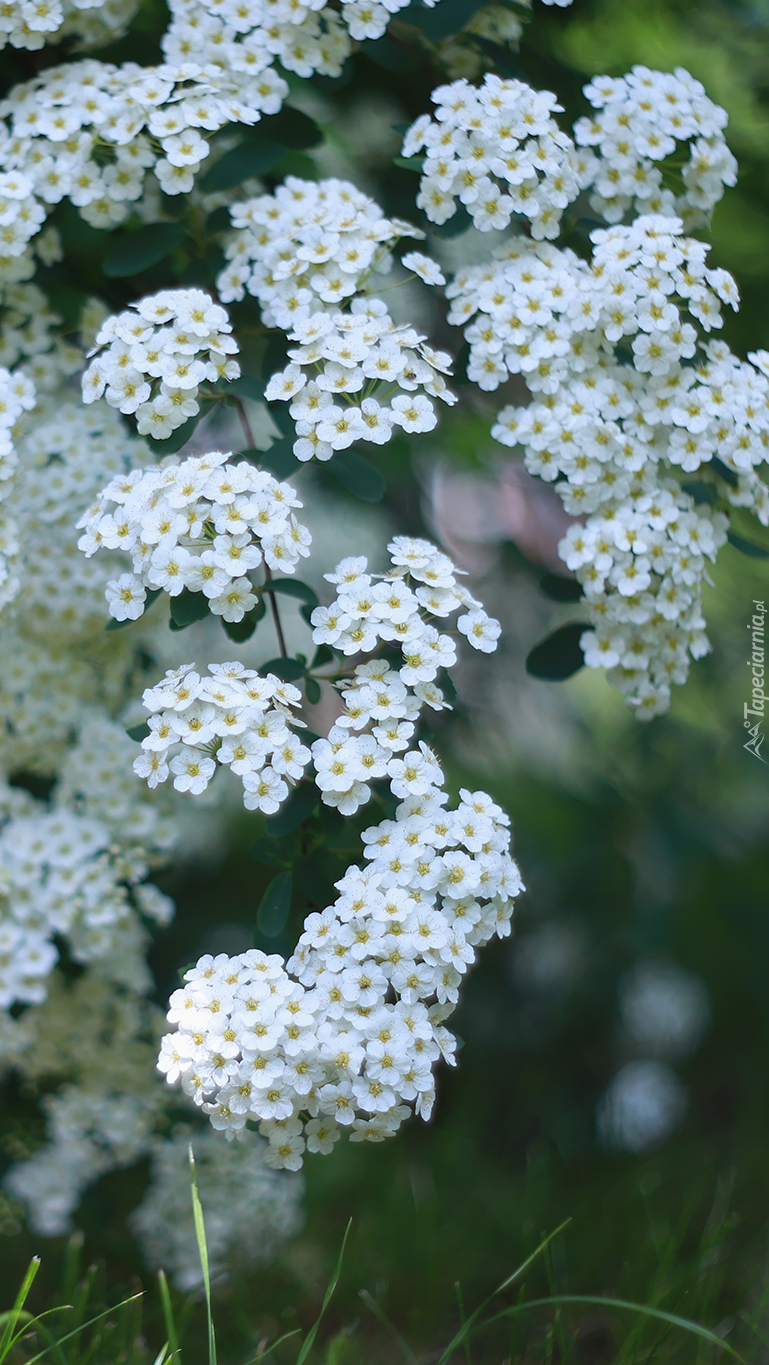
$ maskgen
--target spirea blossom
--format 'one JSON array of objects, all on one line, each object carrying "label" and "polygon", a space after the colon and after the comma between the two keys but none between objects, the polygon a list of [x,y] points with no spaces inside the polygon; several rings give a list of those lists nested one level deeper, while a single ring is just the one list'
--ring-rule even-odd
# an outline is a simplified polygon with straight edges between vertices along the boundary
[{"label": "spirea blossom", "polygon": [[108,484],[77,525],[86,531],[77,544],[88,557],[100,549],[121,549],[132,556],[133,570],[106,585],[110,615],[117,620],[136,619],[143,614],[148,590],[165,590],[172,598],[185,590],[204,594],[210,611],[228,621],[240,621],[259,601],[248,574],[262,565],[291,575],[300,557],[308,555],[309,533],[295,520],[291,508],[301,506],[293,488],[244,461],[232,464],[227,453],[214,452],[117,477]]},{"label": "spirea blossom", "polygon": [[420,793],[400,801],[395,817],[365,832],[367,866],[350,868],[337,886],[341,894],[334,905],[309,917],[290,961],[254,950],[235,956],[204,957],[185,976],[186,985],[171,996],[168,1020],[176,1029],[164,1037],[158,1067],[208,1114],[214,1127],[233,1137],[252,1119],[271,1146],[266,1160],[277,1168],[299,1169],[304,1151],[328,1153],[345,1129],[353,1141],[379,1141],[393,1134],[413,1109],[428,1119],[435,1099],[433,1064],[442,1055],[453,1063],[455,1040],[443,1024],[455,1006],[462,978],[475,960],[475,950],[495,935],[509,934],[513,899],[523,887],[509,852],[508,818],[485,793],[462,790],[458,808],[446,811],[447,795],[428,783]]},{"label": "spirea blossom", "polygon": [[97,228],[112,228],[124,220],[143,197],[148,171],[165,194],[176,195],[192,190],[196,172],[211,150],[206,136],[233,122],[254,125],[264,113],[277,111],[288,88],[283,80],[269,71],[254,81],[247,71],[188,60],[146,68],[130,62],[120,66],[88,59],[46,69],[31,80],[14,86],[0,106],[9,131],[0,154],[0,257],[22,257],[31,239],[39,232],[51,207],[68,198],[86,221]]},{"label": "spirea blossom", "polygon": [[593,258],[587,263],[570,251],[514,238],[496,253],[494,265],[460,271],[447,291],[452,300],[452,321],[471,321],[465,332],[471,348],[468,373],[483,389],[494,390],[512,374],[522,374],[535,400],[525,407],[504,407],[491,434],[505,446],[523,446],[527,470],[555,484],[568,512],[587,521],[570,529],[558,551],[581,582],[595,630],[582,638],[588,666],[605,666],[640,716],[651,716],[668,705],[670,683],[685,681],[689,659],[708,651],[700,601],[707,568],[726,538],[728,519],[707,502],[698,504],[679,480],[715,463],[719,496],[769,517],[769,496],[757,470],[769,451],[769,385],[758,369],[735,358],[723,343],[702,338],[721,325],[721,304],[737,307],[737,289],[730,274],[707,266],[707,246],[684,236],[680,219],[648,214],[631,224],[592,232]]},{"label": "spirea blossom", "polygon": [[197,795],[206,788],[218,764],[227,766],[242,778],[245,807],[274,814],[310,761],[310,750],[302,745],[290,727],[304,724],[292,713],[302,700],[300,690],[270,673],[263,677],[235,662],[209,666],[210,676],[199,677],[192,664],[168,672],[163,680],[143,693],[144,706],[150,713],[150,733],[141,741],[144,752],[134,763],[134,771],[154,787],[172,775],[175,789]]},{"label": "spirea blossom", "polygon": [[14,486],[14,478],[18,465],[18,457],[14,448],[13,427],[22,413],[34,407],[35,399],[34,385],[21,373],[12,373],[0,366],[0,609],[17,595],[20,583],[14,569],[14,562],[19,549],[18,524],[10,509],[9,502]]},{"label": "spirea blossom", "polygon": [[7,1010],[17,1003],[38,1004],[46,997],[46,980],[60,956],[54,938],[63,939],[73,960],[83,964],[110,957],[124,931],[136,923],[138,913],[152,913],[152,892],[144,897],[140,887],[149,870],[142,849],[117,847],[108,824],[94,817],[63,808],[48,811],[44,807],[6,820],[0,832],[0,1008]]},{"label": "spirea blossom", "polygon": [[143,299],[124,312],[108,318],[97,334],[96,346],[100,351],[82,376],[83,401],[89,404],[104,396],[108,404],[126,415],[135,415],[138,433],[162,440],[200,411],[197,399],[201,384],[233,379],[240,375],[240,365],[232,358],[238,351],[227,312],[200,289],[165,290]]},{"label": "spirea blossom", "polygon": [[575,199],[586,180],[591,158],[578,153],[570,137],[561,130],[552,115],[562,109],[552,93],[534,90],[524,82],[487,74],[478,88],[463,78],[435,89],[430,96],[436,106],[435,115],[421,114],[405,135],[403,157],[425,153],[417,203],[432,223],[446,223],[462,204],[481,231],[505,229],[513,216],[528,220],[534,239],[557,237],[563,210]]},{"label": "spirea blossom", "polygon": [[288,401],[298,436],[293,448],[298,460],[330,459],[335,451],[348,448],[359,440],[384,445],[399,428],[408,433],[428,432],[438,424],[432,396],[452,406],[458,399],[447,387],[442,374],[450,372],[450,356],[427,345],[425,337],[409,326],[395,326],[382,300],[355,298],[350,313],[315,313],[293,324],[289,339],[299,344],[288,350],[290,362],[286,369],[272,376],[265,391],[266,401]]},{"label": "spirea blossom", "polygon": [[223,73],[233,72],[256,88],[271,92],[277,108],[289,89],[275,69],[276,64],[302,78],[317,74],[338,77],[355,41],[382,37],[392,15],[403,9],[408,0],[343,0],[339,11],[321,0],[254,0],[245,5],[226,0],[170,0],[172,21],[161,43],[168,62],[200,62]]},{"label": "spirea blossom", "polygon": [[247,291],[258,299],[265,324],[288,331],[312,313],[336,313],[372,276],[388,273],[392,264],[391,251],[401,237],[422,236],[419,230],[401,220],[387,218],[376,202],[349,181],[326,179],[316,182],[289,176],[273,193],[236,203],[229,208],[234,230],[224,250],[230,264],[217,277],[217,292],[223,302],[243,299]]},{"label": "spirea blossom", "polygon": [[298,689],[270,674],[265,677],[235,662],[209,666],[212,677],[201,677],[192,663],[168,672],[164,680],[144,692],[144,707],[150,714],[150,732],[142,741],[143,752],[133,769],[153,787],[173,776],[176,789],[196,795],[206,789],[219,764],[228,766],[242,778],[245,807],[273,814],[312,762],[322,802],[350,816],[371,798],[370,781],[386,778],[399,800],[442,782],[441,767],[426,745],[413,746],[417,721],[424,704],[434,710],[450,709],[435,678],[456,662],[456,642],[432,623],[460,612],[455,626],[473,648],[486,653],[494,651],[501,627],[458,582],[454,564],[428,540],[397,536],[389,546],[393,568],[385,575],[369,574],[365,557],[346,558],[327,576],[339,589],[335,601],[312,611],[313,640],[345,658],[376,653],[383,646],[400,650],[401,664],[377,657],[357,664],[336,684],[344,706],[327,735],[306,748],[289,728],[304,724],[292,714],[302,699]]},{"label": "spirea blossom", "polygon": [[8,44],[17,49],[36,50],[70,36],[90,45],[105,44],[122,36],[138,7],[136,0],[45,0],[45,4],[34,0],[7,0],[0,18],[0,50]]},{"label": "spirea blossom", "polygon": [[[638,214],[663,213],[679,216],[690,229],[706,224],[725,187],[736,184],[737,164],[722,135],[729,119],[724,109],[709,100],[701,83],[679,66],[674,73],[658,72],[637,64],[625,77],[597,76],[583,90],[596,113],[577,121],[573,130],[578,146],[595,148],[600,155],[591,172],[591,207],[609,222],[620,222],[631,208]],[[677,168],[683,181],[683,192],[677,193],[665,184],[665,161],[680,149],[688,154],[683,166]]]},{"label": "spirea blossom", "polygon": [[398,536],[388,546],[393,566],[386,575],[370,575],[365,557],[343,559],[329,578],[339,588],[337,598],[328,606],[316,607],[311,616],[314,643],[327,645],[342,656],[377,653],[382,647],[399,649],[400,660],[374,658],[356,665],[350,676],[336,684],[346,706],[327,736],[311,746],[316,780],[324,803],[338,807],[343,815],[351,815],[371,797],[370,780],[388,777],[394,794],[401,799],[442,781],[439,765],[425,745],[410,749],[423,705],[439,711],[449,707],[436,680],[441,670],[453,667],[457,657],[455,640],[435,624],[459,612],[455,626],[472,647],[483,652],[494,652],[500,632],[499,623],[485,613],[480,603],[457,581],[457,571],[450,559],[427,540]]},{"label": "spirea blossom", "polygon": [[60,647],[103,630],[105,581],[120,567],[119,553],[90,562],[77,552],[75,526],[86,505],[109,479],[126,473],[149,458],[144,444],[128,436],[115,414],[104,408],[88,410],[70,399],[39,404],[35,422],[22,435],[18,442],[19,464],[11,505],[19,530],[18,574],[24,594],[15,612],[14,624],[28,635]]}]

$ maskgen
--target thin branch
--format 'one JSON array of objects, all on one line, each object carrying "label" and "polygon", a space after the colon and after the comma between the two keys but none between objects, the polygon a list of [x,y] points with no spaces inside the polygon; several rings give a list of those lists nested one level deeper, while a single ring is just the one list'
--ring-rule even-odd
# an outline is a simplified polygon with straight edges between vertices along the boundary
[{"label": "thin branch", "polygon": [[[289,657],[286,644],[275,593],[271,592],[267,594],[270,600],[270,607],[280,653],[283,658]],[[242,400],[238,399],[237,408],[245,437],[250,449],[255,449],[255,444],[253,434],[244,407]],[[265,579],[268,584],[272,581],[272,574],[266,560],[264,564]]]}]

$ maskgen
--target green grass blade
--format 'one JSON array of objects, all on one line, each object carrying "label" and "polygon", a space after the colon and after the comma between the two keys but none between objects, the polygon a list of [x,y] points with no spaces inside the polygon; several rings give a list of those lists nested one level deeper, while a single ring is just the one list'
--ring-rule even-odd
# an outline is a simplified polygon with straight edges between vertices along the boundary
[{"label": "green grass blade", "polygon": [[303,1365],[313,1345],[322,1319],[337,1285],[341,1272],[345,1250],[352,1222],[351,1218],[346,1228],[336,1266],[326,1291],[318,1318],[309,1332],[303,1343],[295,1365]]},{"label": "green grass blade", "polygon": [[359,1296],[379,1322],[383,1325],[398,1346],[409,1365],[419,1365],[417,1358],[412,1349],[378,1303],[367,1290],[360,1290]]},{"label": "green grass blade", "polygon": [[30,1290],[40,1266],[40,1256],[35,1256],[31,1260],[10,1312],[0,1340],[0,1363],[5,1360],[11,1345],[16,1325],[22,1312]]},{"label": "green grass blade", "polygon": [[282,1343],[300,1332],[301,1328],[296,1328],[285,1333],[270,1344],[265,1341],[255,1356],[248,1361],[245,1365],[258,1365],[258,1362],[264,1359],[265,1355],[270,1354]]},{"label": "green grass blade", "polygon": [[485,1299],[460,1328],[435,1365],[446,1365],[451,1356],[470,1334],[477,1319],[491,1301],[523,1275],[530,1266],[568,1225],[572,1219],[567,1219],[537,1245],[539,1246]]},{"label": "green grass blade", "polygon": [[54,1357],[58,1359],[60,1365],[67,1365],[66,1358],[57,1338],[42,1323],[42,1319],[54,1313],[63,1311],[69,1306],[63,1305],[46,1311],[34,1318],[24,1330],[18,1333],[14,1341],[18,1341],[32,1326],[48,1343],[49,1349],[53,1351]]},{"label": "green grass blade", "polygon": [[[114,1313],[126,1304],[142,1298],[145,1291],[141,1291],[114,1307],[109,1307],[86,1322],[82,1323],[55,1341],[55,1345],[59,1346],[109,1315]],[[25,1361],[25,1365],[33,1365],[47,1354],[51,1347],[47,1345],[42,1351]]]},{"label": "green grass blade", "polygon": [[699,1337],[722,1350],[744,1365],[743,1358],[720,1337],[708,1329],[690,1320],[663,1310],[625,1300],[586,1295],[562,1295],[527,1301],[502,1310],[486,1320],[480,1325],[484,1327],[502,1318],[511,1316],[531,1308],[549,1306],[556,1304],[589,1304],[595,1306],[611,1307],[636,1312],[677,1327]]},{"label": "green grass blade", "polygon": [[158,1281],[165,1326],[168,1340],[167,1344],[171,1359],[177,1356],[179,1351],[179,1344],[168,1282],[164,1270],[160,1269],[158,1273]]},{"label": "green grass blade", "polygon": [[194,1156],[191,1144],[189,1150],[189,1159],[191,1175],[191,1191],[194,1225],[204,1285],[207,1315],[208,1343],[209,1365],[217,1365],[215,1333],[212,1310],[209,1263],[203,1211],[200,1197]]}]

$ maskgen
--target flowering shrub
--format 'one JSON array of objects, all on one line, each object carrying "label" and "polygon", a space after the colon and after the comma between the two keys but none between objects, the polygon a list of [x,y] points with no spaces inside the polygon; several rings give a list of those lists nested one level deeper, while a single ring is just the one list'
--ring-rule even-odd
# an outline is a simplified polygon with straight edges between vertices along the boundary
[{"label": "flowering shrub", "polygon": [[[178,1223],[180,1134],[167,1131],[180,1102],[209,1165],[214,1205],[247,1178],[253,1195],[215,1236],[217,1271],[231,1251],[276,1245],[296,1224],[297,1185],[267,1168],[297,1170],[305,1152],[327,1154],[344,1130],[357,1142],[391,1137],[410,1113],[431,1116],[438,1059],[456,1060],[448,1020],[479,947],[508,933],[522,881],[512,856],[509,819],[489,794],[464,788],[452,804],[440,753],[466,661],[495,652],[502,629],[466,584],[460,558],[426,537],[410,468],[426,471],[460,412],[557,493],[570,522],[558,548],[580,616],[565,624],[572,654],[547,676],[602,666],[640,717],[659,713],[707,645],[702,587],[739,511],[768,526],[769,360],[762,350],[738,358],[718,336],[724,306],[739,307],[734,279],[708,262],[707,216],[736,177],[723,112],[685,70],[596,77],[584,89],[593,114],[573,123],[555,95],[511,74],[505,47],[524,40],[523,20],[492,5],[461,18],[441,3],[172,0],[158,64],[112,63],[76,50],[5,92],[0,167],[0,593],[4,645],[0,676],[0,1040],[9,1069],[56,1086],[43,1101],[48,1140],[8,1177],[40,1231],[65,1231],[82,1192],[98,1175],[152,1154],[152,1192],[133,1222],[151,1260],[169,1257],[181,1284],[194,1283]],[[172,996],[159,1060],[147,954],[152,928],[170,923],[175,909],[149,875],[233,811],[245,808],[263,888],[252,949],[202,954]],[[366,175],[321,119],[339,93],[301,85],[312,76],[342,78],[395,48],[420,57],[400,158]],[[71,35],[93,46],[129,22],[129,0],[9,7],[0,26],[11,45],[32,48]],[[102,1072],[77,1060],[89,1008],[101,1022]],[[387,562],[360,507],[388,495]],[[352,545],[331,500],[342,484],[367,553]],[[57,1029],[71,1054],[37,1071]],[[240,1142],[228,1155],[214,1129]],[[123,1045],[136,1065],[116,1066]]]}]

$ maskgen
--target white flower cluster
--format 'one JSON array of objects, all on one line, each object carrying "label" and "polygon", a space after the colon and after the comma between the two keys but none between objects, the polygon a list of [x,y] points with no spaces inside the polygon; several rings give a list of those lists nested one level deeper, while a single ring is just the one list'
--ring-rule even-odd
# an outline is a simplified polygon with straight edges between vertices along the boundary
[{"label": "white flower cluster", "polygon": [[83,401],[89,404],[104,396],[108,404],[126,415],[134,414],[139,434],[162,440],[199,412],[198,394],[201,384],[233,379],[241,375],[238,362],[230,358],[239,351],[227,313],[201,289],[165,290],[141,300],[129,310],[109,317],[96,335],[96,347],[103,348],[84,373],[82,383]]},{"label": "white flower cluster", "polygon": [[534,90],[524,82],[487,74],[479,88],[462,79],[435,89],[430,96],[436,107],[435,115],[421,114],[408,131],[403,142],[403,157],[411,157],[425,150],[417,204],[432,222],[442,224],[453,216],[460,201],[479,230],[505,229],[514,215],[528,221],[534,239],[556,238],[564,209],[575,199],[586,180],[589,161],[577,151],[570,137],[561,131],[552,115],[561,108],[552,92]]},{"label": "white flower cluster", "polygon": [[178,1127],[166,1138],[169,1114],[178,1112],[178,1098],[161,1080],[154,1065],[164,1022],[162,1012],[134,987],[117,986],[96,964],[73,979],[54,969],[47,1001],[19,1016],[0,1015],[0,1069],[11,1069],[37,1089],[59,1082],[59,1091],[44,1095],[41,1105],[46,1118],[46,1141],[5,1173],[4,1187],[25,1203],[30,1227],[40,1236],[59,1236],[72,1230],[74,1213],[85,1189],[101,1176],[149,1156],[153,1182],[129,1222],[151,1266],[164,1265],[181,1289],[195,1288],[201,1279],[191,1215],[187,1150],[192,1139],[206,1216],[207,1238],[213,1273],[219,1278],[233,1265],[244,1268],[269,1260],[300,1225],[301,1179],[271,1170],[264,1163],[266,1143],[253,1132],[242,1144],[225,1144],[209,1127],[193,1133]]},{"label": "white flower cluster", "polygon": [[17,521],[7,507],[3,506],[8,500],[13,491],[14,479],[18,465],[18,457],[14,448],[14,427],[22,413],[33,408],[35,403],[34,384],[20,372],[12,373],[0,367],[0,609],[15,597],[19,589],[19,579],[14,570],[14,562],[19,546]]},{"label": "white flower cluster", "polygon": [[60,957],[53,938],[64,939],[72,959],[83,964],[111,956],[124,931],[137,924],[137,912],[167,916],[167,901],[153,886],[145,890],[140,884],[149,871],[141,848],[122,849],[114,842],[106,822],[62,808],[49,811],[43,809],[9,818],[0,832],[0,1008],[7,1010],[17,1003],[38,1004],[45,999],[49,974]]},{"label": "white flower cluster", "polygon": [[353,299],[350,313],[315,313],[293,324],[290,340],[300,343],[288,352],[290,362],[286,369],[272,376],[265,391],[266,401],[290,401],[290,414],[296,424],[297,439],[293,448],[298,460],[325,459],[361,440],[382,446],[399,429],[411,434],[433,430],[438,422],[431,397],[437,397],[452,406],[458,399],[447,387],[442,374],[450,372],[451,357],[426,345],[426,338],[409,326],[395,326],[383,302],[375,298]]},{"label": "white flower cluster", "polygon": [[246,291],[258,298],[265,325],[287,331],[314,312],[336,312],[373,274],[385,274],[392,266],[391,248],[404,236],[422,236],[419,230],[400,220],[387,218],[376,202],[347,180],[329,179],[313,182],[290,176],[272,193],[231,205],[229,211],[235,231],[224,249],[229,264],[217,278],[217,292],[223,303],[244,299]]},{"label": "white flower cluster", "polygon": [[[64,322],[61,316],[51,311],[48,300],[42,290],[34,283],[16,282],[0,286],[2,307],[0,315],[0,363],[10,370],[17,366],[33,383],[38,397],[60,386],[63,381],[82,367],[83,357],[79,348],[66,342],[54,330]],[[50,229],[38,238],[38,246],[55,230]],[[47,263],[61,258],[58,250]]]},{"label": "white flower cluster", "polygon": [[442,1025],[456,1004],[462,978],[475,959],[475,949],[496,935],[509,934],[513,899],[523,887],[509,852],[508,819],[485,793],[462,790],[457,810],[446,811],[447,794],[428,784],[398,806],[396,816],[365,832],[367,867],[350,867],[338,884],[340,896],[332,907],[309,917],[291,960],[253,950],[234,957],[204,957],[185,975],[186,987],[172,994],[168,1020],[178,1027],[164,1038],[158,1067],[210,1115],[213,1126],[233,1136],[253,1118],[270,1144],[269,1164],[298,1170],[304,1151],[328,1153],[346,1127],[353,1141],[378,1141],[393,1134],[414,1108],[428,1119],[435,1095],[433,1063],[442,1054],[452,1062],[456,1040]]},{"label": "white flower cluster", "polygon": [[345,656],[374,653],[383,645],[400,649],[401,666],[381,658],[358,664],[350,677],[337,684],[346,707],[327,736],[311,746],[317,784],[325,804],[337,806],[343,815],[351,815],[370,798],[369,780],[389,777],[393,793],[401,799],[421,794],[437,779],[438,765],[424,745],[400,758],[413,739],[416,721],[423,704],[440,711],[448,706],[435,680],[441,669],[453,667],[457,658],[455,640],[432,623],[461,611],[455,626],[473,648],[486,653],[494,652],[500,632],[499,623],[485,613],[480,603],[457,581],[457,571],[449,558],[427,540],[398,536],[388,545],[393,568],[385,575],[370,575],[365,557],[345,558],[327,578],[338,586],[338,596],[330,606],[316,607],[311,616],[315,644],[326,644]]},{"label": "white flower cluster", "polygon": [[289,88],[272,64],[277,64],[305,80],[316,73],[333,77],[340,76],[344,62],[352,50],[352,41],[382,37],[391,16],[404,7],[408,0],[343,0],[341,12],[319,0],[249,0],[249,4],[236,4],[231,0],[170,0],[172,22],[161,43],[168,62],[200,62],[209,67],[244,75],[258,89],[269,90],[276,98],[284,98]]},{"label": "white flower cluster", "polygon": [[146,1261],[154,1269],[166,1269],[179,1289],[187,1292],[201,1288],[202,1276],[191,1207],[189,1149],[193,1147],[196,1173],[205,1214],[206,1236],[211,1279],[221,1283],[232,1266],[250,1268],[269,1262],[279,1248],[300,1229],[301,1177],[275,1171],[265,1164],[266,1142],[252,1131],[243,1132],[241,1142],[225,1143],[210,1128],[201,1132],[179,1127],[170,1139],[156,1139],[152,1145],[150,1184],[141,1204],[130,1217],[130,1226],[141,1247]]},{"label": "white flower cluster", "polygon": [[205,135],[233,123],[255,124],[263,113],[277,112],[288,89],[282,79],[268,70],[255,82],[246,70],[188,61],[148,69],[129,62],[120,67],[90,59],[47,69],[28,82],[14,86],[0,107],[9,129],[0,153],[0,259],[22,257],[52,207],[67,197],[85,220],[97,228],[113,228],[139,206],[150,169],[163,193],[174,195],[192,190],[196,172],[211,149]]},{"label": "white flower cluster", "polygon": [[37,0],[7,0],[0,17],[0,50],[8,44],[17,49],[36,50],[71,35],[90,45],[109,42],[121,36],[138,8],[136,0],[47,0],[44,4]]},{"label": "white flower cluster", "polygon": [[310,533],[296,521],[290,508],[301,506],[293,488],[245,461],[231,465],[228,453],[215,452],[117,476],[102,491],[77,525],[86,531],[77,544],[88,557],[100,549],[120,549],[132,555],[134,571],[106,584],[110,614],[115,620],[138,619],[144,612],[147,588],[178,596],[184,589],[205,594],[210,612],[229,621],[239,622],[259,601],[248,574],[262,565],[291,575],[300,557],[309,555]]},{"label": "white flower cluster", "polygon": [[134,763],[134,771],[154,788],[174,773],[174,788],[197,795],[206,789],[219,763],[227,766],[242,778],[245,807],[273,814],[288,794],[289,785],[300,779],[310,759],[310,750],[301,744],[288,726],[304,725],[292,712],[301,703],[301,691],[270,673],[263,677],[236,662],[209,665],[210,677],[200,677],[191,663],[167,672],[163,680],[143,693],[144,706],[150,713],[150,733],[141,741],[144,752]]},{"label": "white flower cluster", "polygon": [[146,1154],[154,1128],[155,1114],[143,1097],[105,1093],[102,1088],[89,1090],[77,1085],[63,1085],[58,1093],[44,1096],[41,1105],[46,1116],[49,1140],[30,1159],[11,1168],[5,1180],[6,1187],[27,1205],[31,1227],[37,1234],[50,1237],[62,1235],[72,1228],[72,1215],[85,1189],[103,1174],[132,1164]]},{"label": "white flower cluster", "polygon": [[143,444],[128,437],[115,415],[102,407],[91,411],[69,398],[62,402],[59,396],[38,406],[35,422],[18,442],[19,465],[12,505],[19,532],[18,575],[23,588],[16,612],[18,628],[51,646],[55,644],[70,647],[78,639],[103,632],[105,582],[120,560],[116,554],[110,562],[88,562],[77,551],[74,528],[87,503],[110,478],[123,474],[148,456]]},{"label": "white flower cluster", "polygon": [[716,457],[737,477],[737,492],[725,481],[719,492],[769,515],[766,487],[755,472],[769,451],[769,389],[762,374],[736,359],[722,343],[711,341],[702,353],[696,322],[705,333],[721,325],[720,303],[737,304],[736,286],[727,272],[706,267],[707,245],[683,236],[680,219],[648,214],[631,224],[593,231],[593,259],[586,263],[571,252],[514,239],[497,253],[495,265],[460,271],[449,289],[454,322],[472,320],[465,332],[472,349],[467,373],[485,389],[494,390],[512,374],[522,374],[536,399],[526,407],[505,407],[491,433],[504,445],[524,447],[527,470],[556,485],[567,511],[588,521],[571,529],[559,551],[583,584],[596,634],[585,637],[586,663],[605,666],[640,715],[651,715],[668,706],[670,683],[685,680],[689,658],[707,651],[700,601],[707,559],[712,559],[726,538],[726,518],[706,505],[698,505],[665,470],[696,473]]},{"label": "white flower cluster", "polygon": [[[620,222],[631,208],[638,214],[661,213],[680,216],[689,229],[707,224],[710,213],[723,194],[724,187],[736,184],[737,164],[723,137],[728,120],[727,112],[709,99],[701,83],[680,67],[673,73],[658,72],[639,65],[623,77],[596,76],[583,90],[597,114],[577,120],[573,130],[579,146],[596,148],[601,155],[590,171],[591,205],[608,222]],[[675,178],[684,181],[678,193],[665,184],[665,162],[673,157]]]}]

